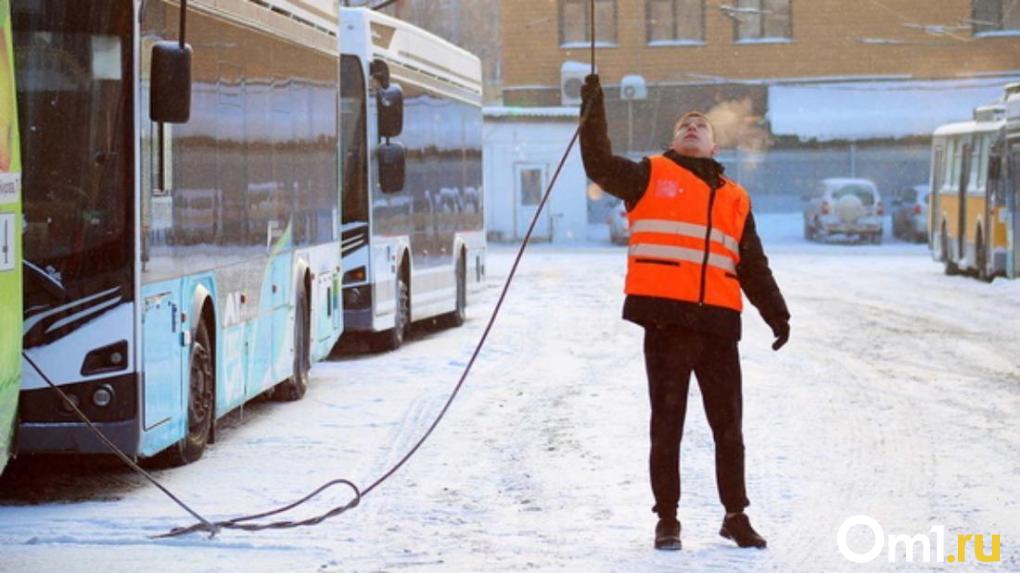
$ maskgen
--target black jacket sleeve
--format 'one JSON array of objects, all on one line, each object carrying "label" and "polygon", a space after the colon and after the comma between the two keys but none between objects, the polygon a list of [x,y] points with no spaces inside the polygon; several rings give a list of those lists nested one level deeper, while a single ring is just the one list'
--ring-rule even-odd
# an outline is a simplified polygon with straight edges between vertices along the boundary
[{"label": "black jacket sleeve", "polygon": [[587,176],[606,192],[625,201],[630,209],[641,198],[647,187],[651,172],[650,162],[645,158],[638,162],[612,154],[612,145],[608,137],[607,122],[601,89],[597,89],[583,105],[592,105],[590,114],[581,127],[580,140],[582,158]]},{"label": "black jacket sleeve", "polygon": [[790,316],[786,303],[774,278],[758,234],[752,213],[748,213],[742,236],[739,245],[740,261],[737,267],[737,274],[741,287],[749,300],[758,310],[765,322],[771,326],[779,322],[787,322]]}]

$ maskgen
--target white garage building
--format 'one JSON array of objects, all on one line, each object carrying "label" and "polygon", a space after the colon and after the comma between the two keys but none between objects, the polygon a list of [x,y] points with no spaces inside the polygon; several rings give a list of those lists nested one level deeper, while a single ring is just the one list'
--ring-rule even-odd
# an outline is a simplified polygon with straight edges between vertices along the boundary
[{"label": "white garage building", "polygon": [[[484,111],[484,186],[486,194],[485,218],[489,239],[495,241],[518,241],[523,239],[544,192],[579,122],[579,109],[570,107],[486,107]],[[578,143],[571,152],[533,234],[533,240],[559,243],[580,242],[588,240],[587,185]]]}]

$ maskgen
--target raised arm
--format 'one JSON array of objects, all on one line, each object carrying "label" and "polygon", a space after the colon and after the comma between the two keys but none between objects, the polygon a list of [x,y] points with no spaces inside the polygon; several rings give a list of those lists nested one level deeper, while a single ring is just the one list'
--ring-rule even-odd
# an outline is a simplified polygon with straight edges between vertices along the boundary
[{"label": "raised arm", "polygon": [[650,175],[650,165],[647,159],[637,162],[612,154],[612,145],[607,134],[607,122],[601,86],[597,75],[588,75],[582,88],[582,117],[586,109],[591,108],[587,119],[581,128],[580,139],[582,158],[587,176],[606,192],[624,200],[630,206],[636,203],[642,196],[647,186]]}]

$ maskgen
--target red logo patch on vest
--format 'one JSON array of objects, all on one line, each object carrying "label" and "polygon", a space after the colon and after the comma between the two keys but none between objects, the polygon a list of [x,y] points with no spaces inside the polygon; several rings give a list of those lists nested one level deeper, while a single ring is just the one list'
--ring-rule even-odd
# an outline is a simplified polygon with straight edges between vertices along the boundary
[{"label": "red logo patch on vest", "polygon": [[674,198],[683,193],[683,189],[674,181],[665,179],[661,179],[656,183],[655,195],[656,197],[667,198]]}]

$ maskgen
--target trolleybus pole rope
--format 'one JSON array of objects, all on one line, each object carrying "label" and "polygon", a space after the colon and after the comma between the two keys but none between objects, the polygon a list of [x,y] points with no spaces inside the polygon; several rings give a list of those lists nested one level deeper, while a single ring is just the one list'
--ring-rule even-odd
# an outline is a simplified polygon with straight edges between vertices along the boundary
[{"label": "trolleybus pole rope", "polygon": [[[523,255],[546,203],[567,159],[577,140],[591,110],[591,106],[585,106],[576,129],[545,191],[519,248],[495,307],[483,332],[460,378],[440,412],[427,430],[415,444],[395,465],[361,492],[349,480],[336,480],[329,482],[299,501],[271,511],[215,523],[216,527],[251,531],[267,529],[281,529],[317,524],[357,506],[363,498],[394,474],[416,453],[442,420],[460,391],[491,330],[500,311]],[[305,520],[276,522],[263,524],[243,524],[239,522],[258,519],[285,512],[309,500],[338,482],[354,489],[355,497],[345,505],[338,506],[323,514]],[[594,0],[590,0],[591,20],[590,34],[591,50],[591,73],[596,74],[595,53],[595,21]],[[186,527],[178,527],[165,534],[155,537],[173,537],[207,529],[207,525],[202,522]]]},{"label": "trolleybus pole rope", "polygon": [[[591,110],[587,105],[582,112],[579,123],[545,191],[514,260],[495,307],[466,367],[443,408],[427,430],[411,449],[392,467],[363,491],[347,479],[337,479],[327,482],[305,497],[285,506],[261,513],[249,515],[223,521],[211,522],[192,509],[123,452],[98,429],[63,392],[50,380],[27,354],[23,352],[23,356],[40,374],[46,383],[59,394],[61,398],[101,441],[130,468],[142,475],[182,508],[200,522],[190,526],[177,528],[152,538],[174,537],[200,531],[208,531],[211,538],[222,529],[235,529],[249,531],[292,528],[317,524],[357,506],[363,497],[379,486],[403,466],[421,447],[442,420],[460,391],[492,328],[502,306],[535,227],[566,161],[578,138]],[[346,504],[338,506],[322,514],[302,520],[286,520],[260,524],[250,524],[245,522],[261,519],[288,511],[310,500],[334,485],[346,485],[354,491],[354,498]],[[591,74],[596,73],[595,56],[595,0],[590,0],[590,10]]]},{"label": "trolleybus pole rope", "polygon": [[[483,333],[465,369],[447,401],[440,412],[427,430],[409,451],[390,469],[360,493],[354,484],[347,480],[334,480],[324,485],[301,500],[280,508],[263,513],[214,523],[216,527],[224,529],[238,529],[250,531],[291,528],[318,524],[326,519],[340,514],[358,505],[362,498],[384,482],[403,466],[417,451],[440,423],[460,391],[492,328],[507,294],[509,287],[544,206],[572,148],[578,139],[581,127],[589,115],[586,109],[566,151],[560,161],[538,207],[516,256],[496,305]],[[338,506],[323,514],[305,520],[281,521],[263,524],[243,524],[239,522],[258,519],[285,512],[309,500],[330,487],[340,483],[347,485],[355,491],[355,498],[346,504]],[[187,527],[179,527],[155,538],[174,537],[195,532],[207,530],[208,526],[204,523],[197,523]]]},{"label": "trolleybus pole rope", "polygon": [[66,394],[49,379],[26,352],[22,352],[23,357],[40,375],[47,385],[58,393],[64,405],[70,408],[76,416],[84,422],[93,433],[118,457],[133,470],[143,476],[182,508],[198,520],[203,530],[209,531],[211,536],[218,532],[218,528],[176,496],[149,473],[143,469],[106,437]]}]

